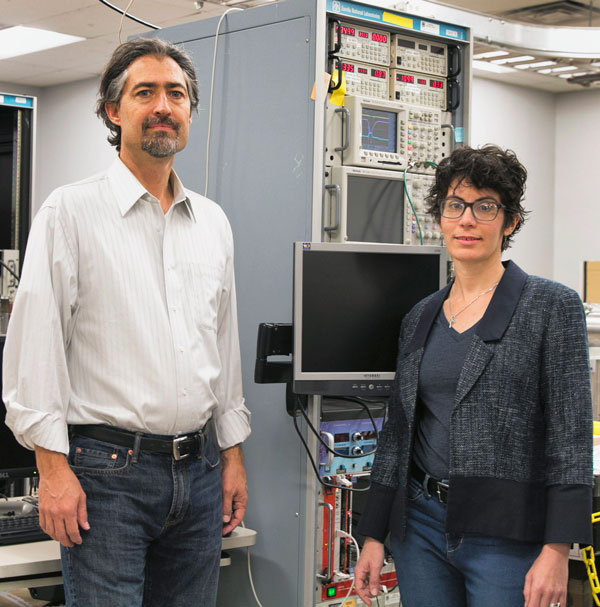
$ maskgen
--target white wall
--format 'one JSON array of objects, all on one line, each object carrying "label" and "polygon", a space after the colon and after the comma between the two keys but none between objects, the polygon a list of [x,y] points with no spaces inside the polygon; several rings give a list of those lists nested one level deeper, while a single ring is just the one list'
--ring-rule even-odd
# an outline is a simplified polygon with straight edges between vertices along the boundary
[{"label": "white wall", "polygon": [[472,91],[471,145],[475,147],[489,142],[513,150],[528,172],[527,187],[524,207],[531,212],[525,224],[515,237],[513,246],[504,253],[504,259],[514,259],[526,272],[550,278],[554,277],[553,257],[554,211],[554,181],[553,176],[555,152],[554,124],[555,120],[555,95],[549,93],[474,77]]},{"label": "white wall", "polygon": [[38,141],[37,152],[36,185],[33,203],[34,214],[52,190],[59,186],[86,178],[106,168],[114,158],[117,151],[105,141],[109,132],[95,113],[95,107],[98,84],[97,79],[90,79],[63,85],[41,89],[38,99]]},{"label": "white wall", "polygon": [[575,289],[583,295],[583,261],[600,261],[600,202],[599,183],[600,139],[600,90],[562,94],[558,96],[555,128],[556,133],[555,195],[554,257],[555,279]]}]

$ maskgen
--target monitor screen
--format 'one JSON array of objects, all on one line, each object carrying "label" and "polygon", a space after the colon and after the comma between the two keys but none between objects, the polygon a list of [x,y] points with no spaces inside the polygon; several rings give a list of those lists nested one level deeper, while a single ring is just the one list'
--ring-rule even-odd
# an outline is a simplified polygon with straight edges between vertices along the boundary
[{"label": "monitor screen", "polygon": [[347,232],[348,240],[357,242],[386,243],[402,244],[404,237],[404,181],[396,176],[388,178],[382,177],[373,177],[368,174],[349,175],[347,189]]},{"label": "monitor screen", "polygon": [[440,247],[361,243],[334,244],[330,243],[295,243],[294,284],[294,392],[307,394],[350,395],[373,397],[389,394],[395,371],[400,325],[405,314],[419,301],[445,284],[447,268],[445,248]]},{"label": "monitor screen", "polygon": [[[16,441],[11,431],[5,423],[6,409],[2,403],[0,406],[0,483],[12,479],[22,479],[32,477],[37,475],[35,467],[35,457],[34,452],[23,447]],[[5,337],[0,335],[0,369],[2,364],[3,352]],[[2,388],[2,382],[0,373],[0,395]]]},{"label": "monitor screen", "polygon": [[398,114],[392,111],[388,111],[362,106],[362,129],[361,144],[363,149],[370,150],[393,153],[397,153],[397,122]]}]

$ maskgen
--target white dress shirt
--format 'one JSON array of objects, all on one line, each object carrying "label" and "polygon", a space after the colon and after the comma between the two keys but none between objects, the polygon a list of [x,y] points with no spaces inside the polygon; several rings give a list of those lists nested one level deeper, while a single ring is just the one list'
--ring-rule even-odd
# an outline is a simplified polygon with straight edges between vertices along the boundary
[{"label": "white dress shirt", "polygon": [[240,443],[250,434],[250,414],[243,400],[233,268],[233,241],[230,226],[220,206],[184,188],[173,171],[171,178],[175,200],[165,215],[157,199],[150,195],[118,158],[107,172],[54,191],[43,205],[32,224],[22,275],[8,329],[4,353],[3,399],[7,407],[6,421],[21,444],[32,449],[36,445],[59,452],[68,453],[68,424],[105,424],[135,431],[172,435],[201,429],[212,416],[221,450]]}]

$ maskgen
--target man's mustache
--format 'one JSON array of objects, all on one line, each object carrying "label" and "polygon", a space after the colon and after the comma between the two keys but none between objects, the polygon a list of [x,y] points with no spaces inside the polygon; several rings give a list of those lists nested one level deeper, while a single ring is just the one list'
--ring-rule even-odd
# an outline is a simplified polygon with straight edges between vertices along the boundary
[{"label": "man's mustache", "polygon": [[178,135],[180,128],[178,123],[172,119],[168,117],[162,118],[154,117],[150,117],[143,120],[142,127],[143,131],[144,131],[151,126],[161,124],[169,126],[173,128]]}]

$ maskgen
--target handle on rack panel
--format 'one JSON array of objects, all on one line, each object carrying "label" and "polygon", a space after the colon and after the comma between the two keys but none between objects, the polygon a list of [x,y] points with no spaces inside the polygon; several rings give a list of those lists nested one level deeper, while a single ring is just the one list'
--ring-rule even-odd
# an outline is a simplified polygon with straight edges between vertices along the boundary
[{"label": "handle on rack panel", "polygon": [[454,125],[450,124],[442,124],[441,126],[440,124],[440,129],[451,129],[450,154],[453,150],[454,152],[455,142],[455,129]]},{"label": "handle on rack panel", "polygon": [[348,109],[344,107],[339,107],[341,108],[336,108],[335,113],[343,114],[341,118],[343,127],[342,134],[342,145],[333,149],[337,152],[345,151],[349,146],[350,132],[349,128],[350,120],[350,113]]},{"label": "handle on rack panel", "polygon": [[448,88],[447,93],[447,111],[454,111],[459,107],[460,103],[460,85],[457,80],[452,78],[447,81]]},{"label": "handle on rack panel", "polygon": [[327,563],[325,571],[327,573],[317,574],[317,578],[322,581],[327,582],[331,581],[332,574],[333,544],[333,507],[331,504],[324,502],[319,502],[318,505],[328,508],[329,512],[328,542],[327,553]]},{"label": "handle on rack panel", "polygon": [[[338,67],[337,65],[338,75],[338,81],[335,86],[331,86],[331,82],[329,88],[329,92],[332,92],[340,88],[342,83],[342,74],[343,70],[342,66],[342,62],[340,58],[335,56],[330,57],[333,61],[333,62],[337,61]],[[330,70],[333,74],[333,71],[330,67]]]},{"label": "handle on rack panel", "polygon": [[449,60],[448,71],[448,78],[456,78],[460,74],[462,65],[462,48],[456,45],[452,45],[448,47],[448,56]]},{"label": "handle on rack panel", "polygon": [[341,48],[341,22],[337,19],[331,19],[330,22],[333,26],[332,31],[333,31],[334,45],[333,49],[329,50],[328,54],[330,57],[338,53]]},{"label": "handle on rack panel", "polygon": [[333,232],[339,229],[339,225],[341,198],[341,187],[337,184],[332,184],[330,185],[325,185],[325,190],[334,190],[335,194],[335,222],[331,225],[323,228],[325,232]]}]

